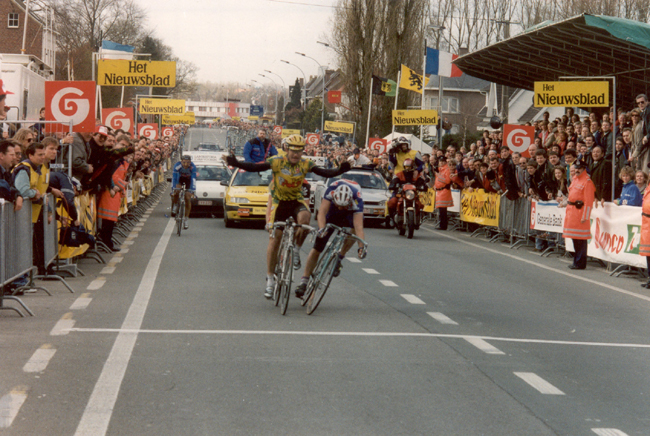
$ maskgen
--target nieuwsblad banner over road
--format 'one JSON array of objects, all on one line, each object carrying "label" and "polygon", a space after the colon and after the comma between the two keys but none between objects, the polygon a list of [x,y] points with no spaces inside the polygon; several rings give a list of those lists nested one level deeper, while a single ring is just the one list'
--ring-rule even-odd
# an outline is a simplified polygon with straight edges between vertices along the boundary
[{"label": "nieuwsblad banner over road", "polygon": [[354,123],[343,122],[325,121],[324,126],[324,131],[343,133],[352,134],[354,133],[355,125]]},{"label": "nieuwsblad banner over road", "polygon": [[97,84],[101,86],[136,86],[159,87],[176,87],[176,62],[168,61],[146,61],[124,60],[98,60],[98,75]]},{"label": "nieuwsblad banner over road", "polygon": [[534,87],[534,107],[565,107],[570,106],[593,107],[609,107],[609,82],[605,81],[591,81],[587,82],[573,81],[568,82],[535,82]]},{"label": "nieuwsblad banner over road", "polygon": [[150,98],[142,98],[139,103],[139,113],[144,114],[176,115],[184,115],[186,110],[185,100],[158,99]]},{"label": "nieuwsblad banner over road", "polygon": [[195,124],[195,116],[194,112],[187,112],[182,115],[163,115],[162,120],[162,124],[168,125],[181,124]]},{"label": "nieuwsblad banner over road", "polygon": [[438,125],[438,114],[437,110],[393,110],[392,112],[393,124],[397,126],[400,125]]}]

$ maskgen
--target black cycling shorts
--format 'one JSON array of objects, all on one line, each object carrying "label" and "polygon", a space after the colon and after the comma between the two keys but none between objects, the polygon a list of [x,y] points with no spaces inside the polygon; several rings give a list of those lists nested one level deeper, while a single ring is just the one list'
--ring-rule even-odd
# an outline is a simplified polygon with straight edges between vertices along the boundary
[{"label": "black cycling shorts", "polygon": [[296,200],[289,200],[287,201],[280,201],[276,204],[272,204],[273,208],[271,218],[271,223],[278,222],[282,222],[286,221],[290,216],[297,222],[299,213],[304,210],[309,211],[308,207],[304,201]]},{"label": "black cycling shorts", "polygon": [[[353,214],[350,213],[346,214],[336,214],[329,218],[328,219],[328,224],[333,224],[339,227],[346,228],[353,228]],[[317,237],[313,247],[317,252],[321,253],[324,249],[326,245],[334,231],[335,230],[330,228],[326,232],[322,237]]]}]

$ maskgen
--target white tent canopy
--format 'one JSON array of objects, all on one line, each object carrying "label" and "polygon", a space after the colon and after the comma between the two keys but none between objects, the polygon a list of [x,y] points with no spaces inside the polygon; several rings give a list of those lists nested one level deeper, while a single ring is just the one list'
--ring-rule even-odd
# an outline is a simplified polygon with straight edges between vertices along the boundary
[{"label": "white tent canopy", "polygon": [[[433,149],[429,145],[422,141],[415,135],[395,132],[395,133],[387,135],[384,139],[386,139],[392,142],[393,138],[398,138],[403,136],[411,141],[411,149],[419,151],[421,153],[431,153]],[[393,145],[389,145],[389,150]]]}]

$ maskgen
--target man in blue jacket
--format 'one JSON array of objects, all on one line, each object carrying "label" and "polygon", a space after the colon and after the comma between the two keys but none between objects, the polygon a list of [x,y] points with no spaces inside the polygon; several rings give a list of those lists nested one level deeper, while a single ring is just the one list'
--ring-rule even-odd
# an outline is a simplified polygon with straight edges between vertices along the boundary
[{"label": "man in blue jacket", "polygon": [[269,158],[278,154],[277,150],[266,137],[266,133],[262,128],[258,132],[258,137],[252,139],[245,144],[243,154],[245,162],[259,163],[264,161]]}]

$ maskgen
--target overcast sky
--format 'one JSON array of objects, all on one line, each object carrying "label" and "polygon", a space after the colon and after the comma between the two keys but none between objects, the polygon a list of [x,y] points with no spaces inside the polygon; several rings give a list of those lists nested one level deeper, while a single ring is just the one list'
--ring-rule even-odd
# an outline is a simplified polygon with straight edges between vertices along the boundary
[{"label": "overcast sky", "polygon": [[[269,69],[283,78],[287,86],[303,75],[298,69],[279,61],[283,59],[299,66],[307,76],[319,74],[316,62],[295,54],[296,50],[317,59],[321,64],[334,65],[334,51],[315,42],[328,34],[333,10],[330,6],[336,5],[336,0],[138,0],[139,4],[147,11],[149,26],[154,29],[155,36],[161,39],[173,49],[175,55],[184,60],[191,61],[199,67],[198,76],[199,81],[251,83],[251,79],[270,84],[269,80],[257,75]],[[277,76],[270,75],[279,84]]]}]

